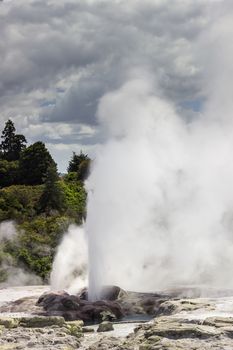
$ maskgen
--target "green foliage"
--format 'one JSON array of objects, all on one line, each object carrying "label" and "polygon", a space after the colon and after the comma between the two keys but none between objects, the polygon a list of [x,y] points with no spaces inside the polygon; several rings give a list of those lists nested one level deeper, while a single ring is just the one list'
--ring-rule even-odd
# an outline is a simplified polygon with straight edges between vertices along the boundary
[{"label": "green foliage", "polygon": [[45,178],[45,183],[44,190],[40,198],[38,206],[39,208],[39,212],[45,212],[48,214],[53,210],[57,210],[58,212],[62,212],[65,208],[65,198],[64,193],[61,187],[59,181],[58,183],[59,178],[57,173],[57,169],[55,164],[52,164],[48,167],[47,172]]},{"label": "green foliage", "polygon": [[26,139],[23,135],[17,134],[15,134],[15,128],[14,123],[10,120],[8,120],[5,125],[5,127],[3,131],[2,132],[2,141],[0,145],[1,154],[3,159],[10,161],[18,160],[20,156],[21,151],[26,147],[26,143],[27,143]]},{"label": "green foliage", "polygon": [[8,276],[6,269],[2,268],[0,268],[0,283],[2,283],[6,281]]},{"label": "green foliage", "polygon": [[70,160],[68,168],[68,173],[71,173],[76,172],[77,174],[77,179],[80,181],[85,181],[89,174],[90,166],[90,159],[86,153],[85,155],[82,151],[77,155],[74,151],[73,154],[72,159]]},{"label": "green foliage", "polygon": [[76,223],[81,224],[83,220],[86,216],[86,202],[87,194],[81,182],[77,181],[77,173],[69,173],[64,177],[64,181],[60,183],[62,187],[65,195],[67,206],[67,215],[68,215],[75,218]]},{"label": "green foliage", "polygon": [[[5,255],[7,254],[12,257],[15,266],[23,266],[27,270],[36,274],[46,281],[48,280],[56,248],[60,241],[62,236],[71,222],[81,223],[85,213],[86,193],[82,184],[76,180],[65,179],[56,182],[63,194],[66,205],[66,209],[62,211],[51,211],[44,214],[43,210],[39,216],[37,210],[38,204],[44,192],[46,185],[31,186],[17,185],[4,188],[0,190],[0,221],[12,219],[17,222],[18,234],[15,240],[5,242],[3,250]],[[5,270],[1,270],[1,258],[0,261],[0,273],[3,279],[6,277]]]},{"label": "green foliage", "polygon": [[17,258],[19,262],[24,263],[30,270],[38,275],[43,279],[48,278],[51,268],[56,246],[58,245],[64,231],[68,229],[69,222],[68,218],[59,216],[55,217],[39,217],[34,220],[30,222],[24,222],[21,226],[20,224],[21,233],[19,237],[19,249],[17,253]]},{"label": "green foliage", "polygon": [[72,158],[69,163],[67,171],[70,172],[78,172],[81,162],[89,158],[88,157],[88,156],[81,151],[78,155],[74,152],[73,153]]},{"label": "green foliage", "polygon": [[67,230],[70,220],[69,218],[61,216],[51,217],[44,217],[40,216],[30,221],[24,221],[22,224],[18,225],[18,231],[19,233],[15,240],[6,242],[4,249],[4,254],[10,254],[15,261],[16,266],[22,266],[27,270],[41,277],[43,280],[48,281],[49,275],[51,271],[52,263],[56,248],[60,241],[63,233]]},{"label": "green foliage", "polygon": [[6,280],[8,272],[7,266],[14,267],[21,267],[41,277],[44,281],[48,281],[56,248],[60,241],[63,234],[71,223],[81,224],[86,215],[86,199],[87,195],[83,183],[89,174],[90,158],[81,152],[78,156],[73,152],[73,157],[69,164],[69,173],[61,180],[58,175],[56,165],[45,145],[39,141],[26,148],[26,140],[24,136],[16,134],[13,122],[8,120],[2,134],[2,141],[0,145],[0,221],[11,220],[15,221],[18,233],[12,240],[6,240],[0,244],[0,282]]},{"label": "green foliage", "polygon": [[[62,235],[67,229],[70,222],[70,219],[65,216],[60,216],[46,217],[40,216],[35,218],[35,219],[31,221],[27,221],[23,223],[19,226],[21,230],[20,241],[27,245],[29,247],[35,249],[40,249],[40,244],[48,244],[50,248],[55,248],[60,240]],[[43,254],[42,250],[39,252]]]},{"label": "green foliage", "polygon": [[38,217],[38,210],[41,216],[45,214],[48,216],[64,215],[79,224],[85,218],[86,206],[86,192],[81,182],[76,181],[76,173],[71,173],[65,177],[64,180],[57,181],[50,187],[50,181],[48,180],[47,184],[34,186],[16,185],[0,189],[0,222],[6,220],[14,220],[19,223]]},{"label": "green foliage", "polygon": [[10,186],[18,183],[19,166],[19,162],[17,161],[12,161],[10,162],[6,160],[1,160],[0,158],[0,188]]},{"label": "green foliage", "polygon": [[20,183],[28,185],[36,185],[44,183],[44,180],[49,166],[55,163],[46,147],[44,143],[39,141],[31,145],[25,149],[22,153],[19,162],[20,178]]},{"label": "green foliage", "polygon": [[31,252],[27,249],[23,248],[19,250],[18,257],[19,262],[26,266],[29,270],[33,272],[44,280],[46,280],[49,276],[49,274],[51,270],[52,260],[52,256],[47,256],[43,257],[39,256],[36,256]]},{"label": "green foliage", "polygon": [[14,220],[18,222],[21,222],[25,220],[33,218],[36,214],[37,204],[41,195],[43,190],[43,186],[33,186],[17,185],[7,187],[0,190],[0,221],[7,220]]},{"label": "green foliage", "polygon": [[5,282],[9,276],[8,274],[9,270],[9,267],[15,267],[17,266],[17,262],[9,252],[7,252],[7,248],[10,241],[8,241],[5,237],[5,239],[1,241],[0,246],[0,283]]}]

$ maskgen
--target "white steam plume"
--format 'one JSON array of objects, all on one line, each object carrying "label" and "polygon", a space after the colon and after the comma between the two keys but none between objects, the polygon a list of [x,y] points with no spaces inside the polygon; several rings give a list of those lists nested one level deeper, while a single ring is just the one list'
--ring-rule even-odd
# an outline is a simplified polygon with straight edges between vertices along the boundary
[{"label": "white steam plume", "polygon": [[0,224],[0,243],[4,240],[10,240],[14,239],[17,235],[17,231],[13,222],[11,221],[5,221],[1,223]]},{"label": "white steam plume", "polygon": [[204,114],[198,119],[188,124],[177,115],[172,105],[156,96],[151,82],[146,77],[129,81],[119,90],[105,95],[100,102],[98,114],[100,122],[108,135],[108,141],[98,152],[89,181],[89,196],[86,228],[89,238],[89,295],[92,300],[100,298],[101,286],[105,284],[116,284],[126,289],[145,291],[151,291],[171,285],[196,284],[205,284],[213,286],[233,286],[232,274],[233,254],[233,191],[232,187],[233,171],[233,124],[230,112],[224,110],[224,106],[220,106],[221,100],[214,101],[225,116],[216,121],[216,114],[213,119],[209,113],[212,101],[210,97]]},{"label": "white steam plume", "polygon": [[117,284],[124,288],[144,291],[160,289],[169,285],[198,284],[205,284],[210,286],[233,287],[232,271],[233,261],[233,106],[232,92],[233,72],[233,51],[230,44],[233,33],[232,19],[233,15],[233,7],[231,3],[224,1],[219,6],[220,13],[209,13],[210,25],[195,46],[200,66],[203,70],[202,93],[206,100],[203,110],[193,121],[189,123],[176,114],[174,107],[168,102],[160,98],[148,76],[140,74],[140,79],[132,79],[123,85],[121,89],[107,94],[100,101],[98,113],[100,124],[108,136],[108,140],[98,152],[88,186],[89,190],[88,213],[86,227],[89,238],[89,275],[90,299],[96,299],[100,297],[101,286],[105,284]]},{"label": "white steam plume", "polygon": [[[233,106],[232,92],[233,72],[233,50],[230,44],[233,33],[232,19],[233,15],[232,4],[226,1],[220,1],[221,14],[209,13],[210,24],[195,46],[199,61],[198,67],[203,70],[203,80],[200,95],[205,98],[205,106],[195,119],[188,122],[177,114],[175,108],[170,102],[165,100],[154,86],[153,75],[134,72],[133,76],[119,89],[104,95],[99,104],[98,115],[100,126],[107,140],[103,146],[98,149],[91,174],[88,180],[88,211],[87,220],[84,228],[88,235],[89,257],[89,297],[94,300],[101,297],[101,286],[107,284],[116,284],[126,289],[146,291],[152,291],[172,285],[197,284],[220,287],[233,287],[232,271],[233,261]],[[75,264],[78,264],[78,247],[73,255]]]},{"label": "white steam plume", "polygon": [[66,290],[72,293],[87,285],[87,246],[85,234],[83,228],[72,225],[68,228],[68,232],[64,236],[62,241],[58,248],[58,250],[54,260],[53,265],[52,271],[50,279],[51,285],[51,289],[56,290]]}]

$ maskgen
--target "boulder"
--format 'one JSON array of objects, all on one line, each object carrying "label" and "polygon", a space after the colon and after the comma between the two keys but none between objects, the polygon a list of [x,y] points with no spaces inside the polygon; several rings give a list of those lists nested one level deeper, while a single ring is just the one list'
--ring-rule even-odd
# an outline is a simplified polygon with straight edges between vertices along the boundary
[{"label": "boulder", "polygon": [[84,333],[91,333],[95,332],[94,328],[90,327],[82,327],[83,334]]},{"label": "boulder", "polygon": [[65,321],[63,317],[53,316],[35,316],[33,317],[25,317],[21,318],[19,325],[22,327],[34,328],[47,327],[52,326],[56,326],[63,327],[61,326],[65,325]]},{"label": "boulder", "polygon": [[120,294],[122,294],[124,292],[120,287],[116,286],[105,286],[102,288],[101,295],[101,299],[110,301],[114,301],[118,299]]},{"label": "boulder", "polygon": [[74,325],[80,328],[82,328],[84,326],[84,322],[81,320],[76,320],[72,321],[66,322],[66,325]]},{"label": "boulder", "polygon": [[59,292],[52,292],[43,294],[38,300],[37,303],[38,306],[42,306],[45,310],[49,309],[52,310],[52,309],[57,311],[61,310],[78,310],[79,306],[79,298],[75,296],[70,295],[67,293],[63,291]]},{"label": "boulder", "polygon": [[59,316],[63,317],[68,321],[78,320],[82,320],[86,323],[94,322],[100,322],[104,320],[111,320],[120,319],[124,314],[122,309],[120,305],[117,301],[105,300],[98,301],[94,302],[88,301],[79,297],[75,295],[70,295],[65,292],[60,292],[56,293],[48,293],[41,296],[36,304],[40,306],[46,311],[46,315],[51,316]]},{"label": "boulder", "polygon": [[153,329],[145,333],[145,337],[148,338],[152,336],[153,335],[162,337],[178,339],[181,338],[206,338],[213,337],[220,333],[211,327],[193,324],[185,324],[175,323],[173,324],[167,324],[155,326],[154,325]]},{"label": "boulder", "polygon": [[114,330],[112,323],[108,321],[103,321],[105,322],[100,323],[97,329],[97,332],[106,332]]},{"label": "boulder", "polygon": [[76,322],[70,322],[66,323],[66,325],[67,330],[66,333],[70,335],[77,337],[75,338],[80,338],[84,335],[83,334],[82,326]]},{"label": "boulder", "polygon": [[210,304],[209,303],[205,303],[200,300],[186,299],[181,299],[179,300],[167,300],[161,303],[158,308],[156,312],[156,315],[170,315],[178,313],[185,311],[186,312],[194,312],[192,311],[203,309],[207,310],[211,310],[212,308]]},{"label": "boulder", "polygon": [[116,321],[117,318],[116,317],[112,312],[108,311],[103,311],[100,313],[102,321]]}]

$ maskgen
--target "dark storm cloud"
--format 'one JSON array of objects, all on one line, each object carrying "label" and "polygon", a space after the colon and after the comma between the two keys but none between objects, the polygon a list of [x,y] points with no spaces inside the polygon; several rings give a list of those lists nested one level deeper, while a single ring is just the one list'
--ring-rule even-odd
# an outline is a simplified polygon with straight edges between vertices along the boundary
[{"label": "dark storm cloud", "polygon": [[[143,2],[133,1],[126,2],[116,1],[67,1],[28,1],[24,0],[19,3],[15,1],[1,4],[0,27],[2,40],[0,46],[1,63],[0,72],[1,77],[0,92],[1,96],[11,96],[22,92],[27,93],[33,90],[41,90],[45,91],[56,85],[61,80],[79,72],[81,76],[77,83],[73,83],[64,96],[64,104],[60,99],[53,111],[44,118],[54,121],[73,120],[89,123],[95,122],[94,115],[97,101],[106,90],[114,88],[124,81],[125,76],[132,66],[144,66],[153,70],[161,81],[162,89],[166,92],[174,98],[183,98],[185,94],[195,93],[195,78],[192,84],[185,83],[184,74],[188,78],[190,74],[188,66],[192,67],[193,62],[188,62],[190,40],[195,37],[203,26],[203,9],[198,2],[187,2],[147,1]],[[181,55],[186,55],[186,67],[177,67],[177,58]]]},{"label": "dark storm cloud", "polygon": [[[0,86],[1,122],[10,117],[15,121],[17,127],[32,141],[40,139],[57,145],[60,141],[63,145],[74,144],[75,140],[81,145],[90,145],[100,142],[103,136],[98,129],[96,114],[97,105],[103,94],[119,87],[133,74],[149,74],[157,87],[160,94],[171,100],[179,107],[190,105],[202,98],[200,65],[196,60],[197,52],[195,46],[196,39],[208,25],[209,19],[205,8],[210,5],[208,0],[187,1],[175,0],[130,0],[126,1],[118,0],[20,0],[22,1],[6,0],[0,3],[0,55],[1,59],[0,72]],[[86,132],[79,131],[86,126]]]},{"label": "dark storm cloud", "polygon": [[42,120],[60,121],[69,120],[90,124],[96,124],[95,113],[99,99],[105,92],[118,87],[124,82],[132,68],[142,67],[153,72],[160,85],[161,93],[178,102],[196,96],[199,88],[198,83],[199,73],[192,58],[191,42],[200,32],[206,23],[200,3],[193,4],[174,1],[170,7],[166,1],[160,2],[129,2],[129,5],[114,1],[110,3],[105,1],[93,3],[82,15],[91,16],[87,26],[83,28],[83,38],[87,37],[87,31],[92,33],[89,39],[94,52],[98,52],[99,61],[95,60],[91,65],[85,65],[85,73],[66,93],[57,103],[51,112],[43,116]]},{"label": "dark storm cloud", "polygon": [[21,2],[19,6],[12,2],[8,10],[1,15],[1,23],[0,27],[2,39],[0,48],[1,60],[2,64],[0,69],[1,79],[0,94],[5,94],[20,91],[28,92],[32,89],[36,89],[40,88],[44,89],[49,87],[66,74],[71,74],[73,68],[87,65],[98,60],[99,52],[90,45],[85,37],[80,34],[79,27],[82,23],[77,23],[72,14],[74,10],[72,6],[49,6],[44,2],[34,2],[27,4],[26,0]]}]

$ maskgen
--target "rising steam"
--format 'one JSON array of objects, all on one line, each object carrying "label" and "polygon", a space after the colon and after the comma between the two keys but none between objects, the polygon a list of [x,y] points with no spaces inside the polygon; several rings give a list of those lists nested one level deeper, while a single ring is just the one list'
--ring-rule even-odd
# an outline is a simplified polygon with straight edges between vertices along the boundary
[{"label": "rising steam", "polygon": [[42,279],[34,274],[27,271],[22,267],[15,266],[15,262],[11,255],[3,252],[3,247],[6,242],[13,241],[17,244],[18,232],[14,222],[12,221],[5,221],[0,224],[0,274],[3,280],[0,283],[0,287],[11,286],[35,285],[42,284]]},{"label": "rising steam", "polygon": [[88,215],[86,226],[89,238],[89,283],[91,299],[99,298],[102,284],[116,284],[128,289],[150,291],[165,287],[172,284],[178,285],[183,284],[233,285],[230,279],[233,261],[233,193],[231,189],[233,176],[233,126],[230,120],[226,125],[209,119],[207,124],[204,116],[198,120],[188,124],[175,113],[174,107],[156,96],[150,82],[145,79],[136,79],[127,83],[119,90],[105,95],[100,102],[98,116],[109,137],[105,145],[99,150],[88,185],[89,189]]},{"label": "rising steam", "polygon": [[229,46],[230,39],[233,33],[232,22],[232,7],[224,2],[226,11],[219,16],[215,14],[207,32],[203,33],[196,44],[195,49],[198,54],[198,66],[203,70],[202,93],[205,97],[205,104],[200,113],[190,121],[179,115],[172,103],[160,97],[159,90],[155,87],[153,73],[150,80],[147,75],[140,74],[127,82],[118,90],[105,95],[100,102],[98,112],[99,121],[107,136],[107,141],[98,152],[88,184],[89,191],[88,212],[86,227],[89,239],[89,277],[90,299],[100,298],[101,284],[117,284],[126,289],[146,291],[152,291],[172,285],[199,284],[221,287],[232,287],[233,245],[233,107],[232,90],[233,72],[232,67],[233,53]]},{"label": "rising steam", "polygon": [[54,290],[59,290],[64,289],[70,292],[76,291],[83,287],[87,286],[87,247],[85,234],[82,228],[77,227],[74,225],[70,225],[68,232],[64,236],[62,241],[58,248],[58,250],[53,263],[53,267],[51,275],[51,288]]},{"label": "rising steam", "polygon": [[163,97],[155,85],[153,74],[134,73],[118,90],[110,92],[101,98],[98,109],[98,119],[102,132],[106,137],[106,142],[98,149],[87,185],[88,193],[87,221],[84,228],[88,236],[89,270],[89,299],[97,299],[101,297],[101,285],[116,284],[126,289],[142,291],[154,291],[171,285],[198,284],[221,287],[233,287],[232,271],[233,261],[233,111],[232,87],[233,75],[232,65],[233,54],[229,44],[233,35],[232,24],[232,12],[226,11],[225,16],[213,17],[213,22],[196,44],[195,48],[199,55],[199,68],[203,70],[200,95],[204,96],[205,104],[201,111],[192,119],[184,118],[184,112],[181,117],[173,104]]}]

